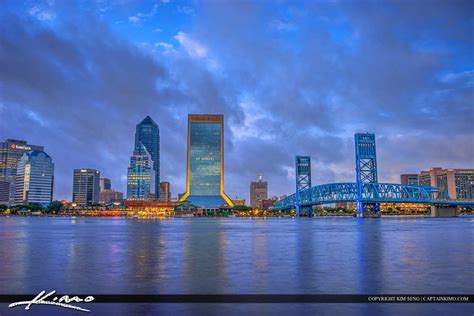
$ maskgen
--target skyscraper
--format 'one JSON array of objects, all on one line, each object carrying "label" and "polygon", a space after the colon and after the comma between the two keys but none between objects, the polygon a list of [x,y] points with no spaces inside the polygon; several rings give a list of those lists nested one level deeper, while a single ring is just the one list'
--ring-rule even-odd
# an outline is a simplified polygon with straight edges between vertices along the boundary
[{"label": "skyscraper", "polygon": [[46,206],[51,203],[53,194],[54,172],[54,165],[50,156],[42,151],[35,150],[24,153],[18,164],[16,176],[14,200],[15,204],[25,204],[23,205],[34,203]]},{"label": "skyscraper", "polygon": [[262,181],[262,175],[259,175],[259,177],[258,181],[252,181],[250,185],[250,205],[253,209],[254,208],[260,207],[260,202],[263,200],[268,198],[268,184],[266,181]]},{"label": "skyscraper", "polygon": [[140,143],[145,147],[150,155],[153,162],[153,168],[155,173],[154,178],[154,188],[153,192],[159,192],[160,174],[160,143],[159,128],[157,124],[152,120],[150,116],[148,116],[140,122],[136,127],[135,142],[135,149],[140,149]]},{"label": "skyscraper", "polygon": [[224,134],[223,115],[193,115],[188,115],[187,162],[186,192],[179,201],[189,201],[198,206],[206,208],[215,208],[221,205],[226,204],[233,206],[232,202],[224,192]]},{"label": "skyscraper", "polygon": [[154,162],[151,155],[142,143],[138,143],[140,144],[136,147],[130,160],[130,166],[127,173],[127,199],[144,199],[154,197],[156,196],[155,185],[155,179],[156,173],[154,169]]},{"label": "skyscraper", "polygon": [[160,200],[165,202],[169,202],[171,201],[170,182],[165,181],[160,183],[160,190],[159,194]]},{"label": "skyscraper", "polygon": [[101,177],[99,181],[99,183],[100,191],[107,190],[111,190],[111,183],[110,179]]},{"label": "skyscraper", "polygon": [[0,180],[0,204],[7,205],[9,204],[10,200],[10,184],[8,181]]},{"label": "skyscraper", "polygon": [[91,204],[97,204],[99,201],[99,192],[100,188],[99,184],[100,180],[100,171],[93,169],[74,169],[73,186],[73,202],[83,206]]},{"label": "skyscraper", "polygon": [[[8,139],[3,142],[0,142],[0,181],[6,181],[10,183],[8,191],[9,199],[8,198],[9,203],[14,203],[14,198],[16,186],[15,184],[18,162],[22,157],[24,153],[34,150],[43,151],[44,149],[42,146],[30,145],[25,141],[12,139]],[[3,186],[4,190],[6,188]]]}]

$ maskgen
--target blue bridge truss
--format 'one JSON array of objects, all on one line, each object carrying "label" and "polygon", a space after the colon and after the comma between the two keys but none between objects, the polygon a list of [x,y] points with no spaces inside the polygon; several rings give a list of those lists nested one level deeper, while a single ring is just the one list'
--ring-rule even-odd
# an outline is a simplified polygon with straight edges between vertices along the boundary
[{"label": "blue bridge truss", "polygon": [[[366,203],[419,203],[435,205],[445,205],[474,206],[474,201],[462,201],[436,198],[439,191],[436,187],[381,183],[362,183],[362,191],[361,202]],[[301,207],[342,202],[354,202],[358,201],[358,192],[356,183],[333,183],[314,186],[299,192],[299,204]],[[286,210],[295,208],[295,203],[296,193],[276,202],[273,209],[278,210]]]},{"label": "blue bridge truss", "polygon": [[451,200],[446,190],[440,192],[438,188],[427,186],[421,186],[400,184],[378,183],[375,134],[367,133],[355,133],[356,183],[334,183],[315,186],[311,187],[311,165],[309,156],[297,156],[295,168],[296,178],[296,193],[278,201],[273,206],[273,210],[286,210],[295,208],[298,217],[300,213],[300,208],[304,209],[310,213],[313,205],[330,204],[341,202],[357,202],[357,216],[364,216],[380,215],[380,203],[419,203],[440,206],[459,206],[474,207],[474,201]]}]

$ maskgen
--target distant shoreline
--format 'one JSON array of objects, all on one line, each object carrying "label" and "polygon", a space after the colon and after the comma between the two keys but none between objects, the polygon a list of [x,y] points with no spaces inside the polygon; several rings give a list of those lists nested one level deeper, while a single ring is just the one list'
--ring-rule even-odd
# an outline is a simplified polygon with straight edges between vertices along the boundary
[{"label": "distant shoreline", "polygon": [[[243,219],[254,219],[287,218],[296,218],[298,217],[289,215],[285,216],[149,216],[145,217],[135,216],[85,216],[77,215],[73,216],[69,215],[44,214],[40,215],[22,215],[10,214],[8,215],[0,215],[0,217],[30,218],[45,218],[49,217],[60,218],[69,218],[73,219],[82,218],[90,218],[131,219],[147,220],[148,219],[199,219],[220,218]],[[423,215],[418,214],[414,215],[404,215],[382,214],[381,218],[433,218],[429,214]],[[318,215],[309,217],[307,216],[300,216],[300,218],[312,218],[314,219],[319,218],[323,219],[328,218],[357,218],[350,214],[346,214],[342,215],[338,214],[336,215]],[[466,213],[462,213],[455,217],[469,217],[474,216],[474,214]]]}]

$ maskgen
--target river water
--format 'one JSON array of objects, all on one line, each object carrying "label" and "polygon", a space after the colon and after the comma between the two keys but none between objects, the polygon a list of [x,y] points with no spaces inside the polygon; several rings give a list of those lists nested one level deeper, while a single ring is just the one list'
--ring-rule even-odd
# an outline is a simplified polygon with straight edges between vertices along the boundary
[{"label": "river water", "polygon": [[[118,218],[4,217],[0,217],[0,294],[27,294],[55,290],[60,293],[127,294],[398,294],[474,294],[474,217],[443,218],[416,218],[400,217],[376,219],[338,218],[273,218],[267,219],[221,218],[148,220]],[[94,315],[192,315],[196,314],[209,315],[284,315],[288,314],[355,315],[426,315],[441,314],[474,315],[474,304],[92,304],[87,305]],[[84,313],[47,306],[33,306],[29,312],[20,307],[9,309],[6,304],[0,304],[0,315],[76,315]]]}]

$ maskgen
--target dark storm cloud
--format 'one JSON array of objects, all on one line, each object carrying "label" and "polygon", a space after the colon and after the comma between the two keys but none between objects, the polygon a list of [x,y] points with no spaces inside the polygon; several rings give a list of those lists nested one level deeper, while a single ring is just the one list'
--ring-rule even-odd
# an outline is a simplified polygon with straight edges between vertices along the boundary
[{"label": "dark storm cloud", "polygon": [[[379,157],[379,176],[382,181],[397,181],[399,174],[433,167],[474,167],[473,123],[474,118],[473,3],[469,1],[369,2],[284,2],[276,4],[242,1],[208,1],[196,3],[192,23],[179,32],[170,43],[134,43],[132,39],[112,31],[112,27],[91,10],[74,15],[66,5],[54,14],[27,17],[23,14],[3,13],[0,43],[1,117],[11,124],[0,124],[0,138],[23,138],[32,143],[43,144],[56,162],[56,197],[70,198],[72,168],[89,167],[100,169],[104,176],[112,178],[116,188],[124,192],[126,171],[132,149],[135,124],[150,114],[160,126],[163,180],[171,180],[174,197],[184,190],[186,125],[187,113],[223,113],[226,120],[226,190],[231,197],[248,197],[248,183],[261,172],[268,179],[271,195],[289,193],[293,188],[294,154],[311,155],[313,164],[313,183],[354,180],[354,155],[353,132],[376,131]],[[55,17],[54,23],[37,20]]]},{"label": "dark storm cloud", "polygon": [[153,88],[156,78],[165,76],[165,71],[151,59],[139,55],[136,49],[114,38],[103,25],[95,24],[93,20],[79,28],[75,25],[63,25],[68,32],[60,33],[48,27],[43,27],[32,19],[9,16],[8,23],[3,24],[1,44],[1,68],[3,116],[15,118],[13,130],[2,124],[2,134],[6,137],[22,137],[33,143],[44,144],[48,153],[53,157],[56,164],[56,191],[60,197],[70,197],[72,169],[84,167],[98,168],[107,176],[111,176],[117,185],[121,174],[113,171],[118,167],[125,171],[128,153],[131,149],[130,141],[133,137],[133,122],[139,119],[143,110],[151,106],[154,99],[159,99],[160,95]]},{"label": "dark storm cloud", "polygon": [[[361,4],[307,2],[301,15],[295,15],[292,23],[299,25],[300,35],[296,38],[291,34],[270,34],[262,21],[269,20],[269,14],[256,5],[248,4],[236,7],[228,3],[218,2],[204,8],[201,27],[195,35],[209,39],[208,44],[229,63],[229,76],[240,81],[241,86],[254,96],[255,101],[272,118],[260,130],[271,129],[275,146],[283,146],[289,155],[265,154],[267,169],[272,183],[279,183],[274,170],[285,156],[285,166],[291,168],[292,156],[296,153],[310,153],[316,164],[312,174],[321,176],[318,181],[353,180],[353,133],[359,131],[372,131],[377,132],[382,181],[397,181],[399,173],[418,171],[436,165],[473,167],[474,161],[472,125],[474,119],[472,75],[463,70],[472,66],[473,20],[472,2],[419,2],[409,6],[406,2],[365,2]],[[258,157],[262,154],[261,147],[246,143],[244,148],[251,156]],[[219,18],[211,19],[219,11]],[[428,15],[420,14],[425,8]],[[457,83],[448,82],[456,77]]]},{"label": "dark storm cloud", "polygon": [[[104,25],[92,17],[87,18],[88,23],[79,25],[78,21],[67,22],[59,28],[64,32],[42,25],[32,18],[9,15],[2,25],[2,37],[0,43],[0,77],[2,84],[2,121],[8,118],[12,125],[2,124],[0,130],[3,137],[27,139],[30,143],[43,144],[56,163],[56,197],[71,198],[72,169],[86,167],[101,169],[103,176],[112,178],[116,188],[124,192],[126,171],[133,144],[135,125],[145,116],[149,114],[157,121],[161,129],[163,154],[162,159],[163,178],[182,182],[184,173],[186,117],[188,112],[219,112],[227,106],[215,80],[192,64],[177,66],[171,75],[160,61],[140,51],[137,47],[118,38]],[[176,82],[174,76],[178,70],[188,79]]]}]

